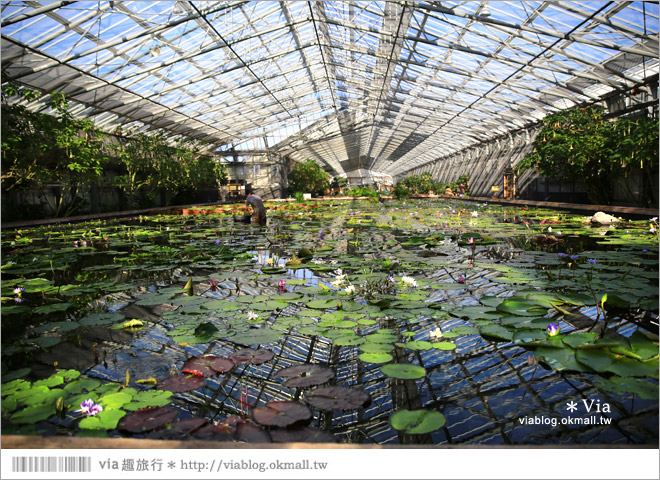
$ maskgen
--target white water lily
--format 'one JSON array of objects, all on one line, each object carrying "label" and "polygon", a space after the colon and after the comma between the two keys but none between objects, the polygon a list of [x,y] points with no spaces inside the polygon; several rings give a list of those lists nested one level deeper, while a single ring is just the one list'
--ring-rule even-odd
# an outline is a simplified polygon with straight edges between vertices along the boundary
[{"label": "white water lily", "polygon": [[251,311],[248,311],[247,314],[249,320],[255,320],[259,318],[259,315],[258,315]]},{"label": "white water lily", "polygon": [[344,289],[345,292],[349,294],[354,294],[356,291],[356,289],[354,285],[350,285]]},{"label": "white water lily", "polygon": [[478,212],[476,211],[472,211],[471,214],[474,217],[478,217]]},{"label": "white water lily", "polygon": [[436,340],[437,340],[443,337],[443,334],[440,328],[438,326],[436,329],[430,332],[430,338]]},{"label": "white water lily", "polygon": [[548,227],[547,231],[550,232],[552,232],[552,227]]},{"label": "white water lily", "polygon": [[413,277],[408,276],[404,276],[401,278],[401,282],[406,286],[413,287],[417,287],[418,285],[416,281]]}]

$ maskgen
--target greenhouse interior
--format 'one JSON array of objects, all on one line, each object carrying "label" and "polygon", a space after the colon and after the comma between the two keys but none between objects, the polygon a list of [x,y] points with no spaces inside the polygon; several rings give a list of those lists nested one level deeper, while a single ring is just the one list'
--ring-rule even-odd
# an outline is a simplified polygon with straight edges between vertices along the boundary
[{"label": "greenhouse interior", "polygon": [[658,445],[658,133],[659,15],[657,2],[616,1],[1,1],[2,129],[2,389],[2,444],[11,448],[55,448],[65,439],[76,448],[105,448],[136,440],[150,448],[200,442],[216,445],[254,444],[385,447],[422,446],[617,446],[645,448]]}]

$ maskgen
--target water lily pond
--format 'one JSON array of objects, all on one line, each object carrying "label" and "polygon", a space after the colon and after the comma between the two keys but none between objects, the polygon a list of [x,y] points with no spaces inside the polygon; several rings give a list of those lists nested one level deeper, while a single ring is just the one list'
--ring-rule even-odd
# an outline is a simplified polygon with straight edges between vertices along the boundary
[{"label": "water lily pond", "polygon": [[231,210],[193,215],[165,215],[36,227],[2,232],[2,433],[269,442],[338,442],[364,444],[658,444],[658,219],[622,220],[611,226],[593,226],[582,216],[558,211],[441,200],[407,200],[271,203],[266,227],[235,222]]}]

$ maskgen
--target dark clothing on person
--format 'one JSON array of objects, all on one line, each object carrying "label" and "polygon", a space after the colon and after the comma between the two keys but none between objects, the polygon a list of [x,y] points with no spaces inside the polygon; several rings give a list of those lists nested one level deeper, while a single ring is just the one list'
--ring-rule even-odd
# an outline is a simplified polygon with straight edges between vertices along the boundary
[{"label": "dark clothing on person", "polygon": [[254,194],[249,194],[246,199],[246,205],[251,206],[253,210],[252,219],[252,223],[265,224],[266,222],[266,211],[262,199],[258,196]]}]

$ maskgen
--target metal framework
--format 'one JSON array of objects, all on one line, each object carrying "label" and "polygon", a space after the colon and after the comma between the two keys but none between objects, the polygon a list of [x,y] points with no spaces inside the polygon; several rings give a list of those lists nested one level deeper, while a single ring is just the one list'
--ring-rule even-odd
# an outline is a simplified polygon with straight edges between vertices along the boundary
[{"label": "metal framework", "polygon": [[[121,124],[123,131],[156,129],[206,142],[219,149],[264,150],[298,161],[312,158],[336,176],[360,169],[398,177],[512,132],[524,130],[552,112],[644,86],[658,73],[658,4],[654,2],[480,1],[377,2],[333,1],[99,1],[1,1],[3,82],[12,81],[47,93],[58,91],[68,93],[76,115],[93,118],[97,125],[111,132]],[[34,108],[47,109],[45,101]]]}]

